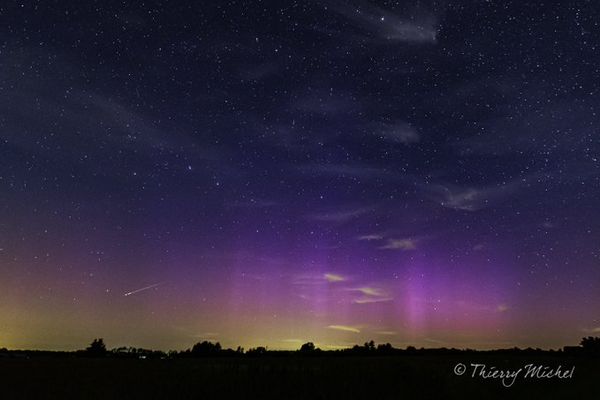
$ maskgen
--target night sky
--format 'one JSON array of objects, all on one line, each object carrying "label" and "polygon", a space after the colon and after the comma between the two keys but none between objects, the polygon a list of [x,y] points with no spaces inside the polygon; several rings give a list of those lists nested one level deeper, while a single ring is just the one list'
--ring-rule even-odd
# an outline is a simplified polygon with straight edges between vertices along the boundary
[{"label": "night sky", "polygon": [[343,2],[339,1],[172,1],[119,2],[104,1],[4,1],[0,6],[0,348],[83,349],[94,337],[103,337],[110,347],[129,346],[182,350],[201,340],[219,341],[225,347],[265,345],[273,349],[295,349],[308,340],[327,350],[372,340],[399,346],[495,348],[513,346],[552,348],[579,343],[580,337],[600,333],[600,6],[594,2],[460,1]]}]

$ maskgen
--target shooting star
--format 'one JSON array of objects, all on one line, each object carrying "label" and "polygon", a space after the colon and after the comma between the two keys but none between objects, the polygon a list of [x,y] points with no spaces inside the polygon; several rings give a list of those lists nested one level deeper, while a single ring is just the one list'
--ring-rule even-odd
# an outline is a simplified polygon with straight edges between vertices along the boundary
[{"label": "shooting star", "polygon": [[124,296],[127,297],[140,292],[154,288],[164,284],[166,282],[161,282],[155,284],[138,289],[125,293]]}]

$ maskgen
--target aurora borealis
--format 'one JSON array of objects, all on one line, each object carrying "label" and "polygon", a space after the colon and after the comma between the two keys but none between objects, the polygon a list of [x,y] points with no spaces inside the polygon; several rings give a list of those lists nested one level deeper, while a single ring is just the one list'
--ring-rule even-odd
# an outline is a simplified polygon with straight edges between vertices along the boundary
[{"label": "aurora borealis", "polygon": [[201,340],[219,341],[224,347],[295,349],[308,340],[325,349],[346,347],[372,339],[398,346],[479,348],[528,347],[554,348],[576,343],[583,336],[600,332],[600,186],[598,5],[584,0],[563,3],[455,1],[343,2],[339,1],[83,2],[22,2],[0,4],[0,348],[78,349],[100,336],[112,347],[130,345],[161,349],[184,349]]}]

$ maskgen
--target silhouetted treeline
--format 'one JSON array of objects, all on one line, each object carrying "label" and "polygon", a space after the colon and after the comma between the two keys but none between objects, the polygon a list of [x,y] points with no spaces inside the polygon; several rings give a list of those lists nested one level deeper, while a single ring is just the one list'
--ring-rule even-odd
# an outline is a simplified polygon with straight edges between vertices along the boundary
[{"label": "silhouetted treeline", "polygon": [[481,351],[481,350],[446,348],[417,348],[410,346],[403,349],[393,347],[390,343],[377,344],[372,340],[361,345],[356,345],[351,348],[332,350],[322,350],[310,342],[305,343],[297,350],[270,350],[266,347],[257,347],[246,350],[241,347],[224,349],[219,342],[214,343],[207,341],[197,343],[189,349],[181,351],[171,351],[167,352],[133,347],[120,347],[108,350],[102,338],[94,339],[86,349],[73,352],[64,352],[25,350],[9,350],[5,348],[0,348],[0,358],[18,358],[62,356],[71,357],[101,357],[147,359],[184,358],[223,357],[282,357],[297,356],[301,357],[330,356],[379,356],[402,355],[421,355],[465,354],[474,353],[509,354],[542,354],[546,353],[557,354],[600,356],[600,337],[587,337],[582,339],[579,346],[567,346],[559,350],[544,350],[537,348],[513,348]]},{"label": "silhouetted treeline", "polygon": [[586,353],[598,355],[600,355],[600,337],[593,337],[589,337],[583,338],[580,344],[582,349]]}]

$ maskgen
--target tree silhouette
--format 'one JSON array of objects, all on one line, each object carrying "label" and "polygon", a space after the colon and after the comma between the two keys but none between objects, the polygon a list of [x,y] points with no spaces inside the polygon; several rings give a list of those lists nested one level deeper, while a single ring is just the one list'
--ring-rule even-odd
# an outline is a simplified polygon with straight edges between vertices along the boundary
[{"label": "tree silhouette", "polygon": [[379,344],[377,347],[377,352],[381,354],[392,354],[394,350],[394,349],[390,343],[385,343],[387,344]]},{"label": "tree silhouette", "polygon": [[90,345],[90,346],[86,348],[86,352],[90,355],[97,356],[101,356],[106,354],[107,352],[106,347],[102,338],[98,338],[100,339],[94,339]]},{"label": "tree silhouette", "polygon": [[315,347],[314,343],[310,342],[307,342],[302,345],[300,349],[300,352],[305,353],[311,353],[315,351]]},{"label": "tree silhouette", "polygon": [[582,339],[580,343],[586,353],[600,354],[600,337],[593,337],[589,336]]},{"label": "tree silhouette", "polygon": [[266,347],[258,346],[260,347],[252,348],[249,350],[248,350],[246,354],[252,356],[257,356],[266,355],[268,351]]},{"label": "tree silhouette", "polygon": [[221,352],[221,346],[219,342],[214,344],[208,341],[204,341],[200,343],[197,343],[192,347],[191,354],[197,356],[205,356],[216,355]]}]

